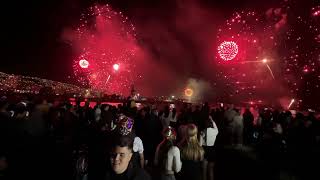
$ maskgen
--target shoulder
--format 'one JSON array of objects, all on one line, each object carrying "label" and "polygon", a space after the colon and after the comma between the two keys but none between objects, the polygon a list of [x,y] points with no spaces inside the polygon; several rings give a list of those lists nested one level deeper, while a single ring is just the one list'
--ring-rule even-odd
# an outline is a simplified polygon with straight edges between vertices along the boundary
[{"label": "shoulder", "polygon": [[170,153],[175,154],[180,153],[180,151],[178,147],[176,146],[172,146],[169,151]]},{"label": "shoulder", "polygon": [[213,135],[218,133],[218,129],[216,128],[208,128],[208,132],[209,136],[211,136],[212,138]]},{"label": "shoulder", "polygon": [[134,139],[134,143],[142,143],[142,141],[137,135]]},{"label": "shoulder", "polygon": [[133,151],[136,152],[143,153],[143,149],[144,149],[142,140],[138,137],[135,137],[133,145]]}]

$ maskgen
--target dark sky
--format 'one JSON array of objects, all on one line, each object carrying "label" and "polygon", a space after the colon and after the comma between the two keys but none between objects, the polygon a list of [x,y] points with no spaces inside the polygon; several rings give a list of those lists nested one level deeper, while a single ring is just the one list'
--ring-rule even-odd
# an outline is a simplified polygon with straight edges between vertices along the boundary
[{"label": "dark sky", "polygon": [[[64,29],[68,27],[75,27],[79,21],[79,18],[82,11],[97,1],[81,0],[31,0],[27,1],[21,0],[13,0],[2,4],[0,14],[2,24],[1,49],[2,50],[0,71],[8,73],[36,76],[55,80],[66,81],[68,76],[72,74],[72,60],[75,56],[70,46],[62,40],[61,35]],[[107,2],[114,8],[123,12],[134,21],[141,22],[155,19],[165,21],[171,18],[175,15],[176,2],[173,0],[112,0],[108,1],[98,1],[99,2]],[[246,7],[263,7],[263,4],[254,0],[200,0],[200,4],[214,11],[220,11],[222,18],[227,17],[232,11]]]}]

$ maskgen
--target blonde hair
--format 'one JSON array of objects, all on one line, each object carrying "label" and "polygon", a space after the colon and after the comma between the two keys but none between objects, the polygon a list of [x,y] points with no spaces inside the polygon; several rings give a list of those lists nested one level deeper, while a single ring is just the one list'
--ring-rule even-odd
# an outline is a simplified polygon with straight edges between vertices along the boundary
[{"label": "blonde hair", "polygon": [[182,159],[189,160],[198,161],[202,161],[204,156],[204,151],[197,138],[198,132],[197,126],[193,124],[189,124],[187,128],[187,136],[185,140],[183,142],[181,146],[181,153]]}]

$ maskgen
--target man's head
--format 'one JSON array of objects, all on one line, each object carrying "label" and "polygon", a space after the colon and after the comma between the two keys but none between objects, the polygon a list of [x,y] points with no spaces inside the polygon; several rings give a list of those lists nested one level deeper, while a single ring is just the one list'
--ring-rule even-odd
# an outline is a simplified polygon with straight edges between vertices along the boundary
[{"label": "man's head", "polygon": [[112,143],[112,150],[110,158],[111,166],[113,171],[117,174],[121,174],[125,172],[128,168],[131,159],[133,154],[133,136],[129,135],[121,136],[117,135],[117,137],[113,138]]}]

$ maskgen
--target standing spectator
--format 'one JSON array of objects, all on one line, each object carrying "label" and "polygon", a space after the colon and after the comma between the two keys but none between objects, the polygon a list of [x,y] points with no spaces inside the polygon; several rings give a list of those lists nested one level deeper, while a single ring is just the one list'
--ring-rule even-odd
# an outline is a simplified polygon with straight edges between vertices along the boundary
[{"label": "standing spectator", "polygon": [[253,134],[253,127],[254,117],[253,115],[248,108],[246,108],[244,113],[243,116],[243,136],[244,144],[247,145],[252,143],[253,141],[252,142]]},{"label": "standing spectator", "polygon": [[[205,128],[200,134],[200,146],[201,144],[204,149],[205,153],[204,155],[203,168],[203,179],[206,180],[213,180],[214,178],[214,176],[213,171],[216,152],[214,145],[216,140],[216,136],[218,135],[218,128],[213,120],[211,116],[208,117],[210,118],[206,121],[205,122]],[[207,177],[208,174],[208,179]]]},{"label": "standing spectator", "polygon": [[240,111],[239,109],[235,109],[236,114],[233,119],[233,130],[232,132],[233,140],[232,144],[235,145],[242,145],[243,143],[243,118],[241,114],[240,115]]},{"label": "standing spectator", "polygon": [[170,110],[168,105],[166,105],[163,113],[161,117],[161,120],[163,129],[166,129],[170,124]]},{"label": "standing spectator", "polygon": [[169,126],[168,128],[163,131],[163,135],[164,139],[163,140],[158,146],[156,151],[155,158],[154,162],[157,167],[159,167],[160,171],[160,179],[163,180],[174,180],[176,179],[174,175],[174,173],[178,173],[181,169],[181,165],[182,165],[180,157],[180,151],[178,147],[174,145],[174,142],[176,138],[176,134],[175,130],[171,127]]},{"label": "standing spectator", "polygon": [[181,175],[181,179],[184,180],[186,179],[191,180],[201,180],[202,178],[202,169],[201,169],[203,158],[204,160],[204,150],[202,146],[200,144],[197,138],[198,132],[198,128],[193,124],[189,124],[187,127],[187,135],[186,139],[180,144],[182,164]]},{"label": "standing spectator", "polygon": [[173,108],[170,114],[170,125],[171,127],[176,128],[177,126],[177,112],[175,108]]}]

